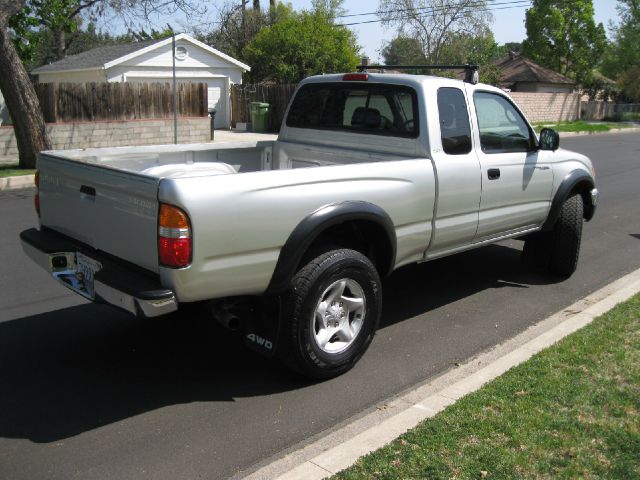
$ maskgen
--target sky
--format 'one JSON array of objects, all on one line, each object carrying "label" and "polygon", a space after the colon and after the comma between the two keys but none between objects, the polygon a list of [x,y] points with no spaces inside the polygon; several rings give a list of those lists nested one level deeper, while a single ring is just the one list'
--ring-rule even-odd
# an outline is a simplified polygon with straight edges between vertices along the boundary
[{"label": "sky", "polygon": [[[531,2],[516,0],[517,5],[513,6],[514,0],[488,0],[489,4],[496,4],[491,8],[494,20],[491,26],[496,41],[500,44],[511,42],[519,42],[525,39],[526,33],[524,22],[526,9],[530,7]],[[386,42],[392,39],[395,34],[395,29],[386,29],[379,23],[367,23],[359,25],[354,25],[349,27],[356,33],[358,42],[364,54],[370,58],[372,62],[381,61],[380,51]],[[616,0],[593,0],[596,23],[603,23],[607,28],[610,20],[617,21]],[[378,5],[377,1],[345,0],[344,7],[349,15],[354,15],[375,12]],[[376,15],[360,15],[341,19],[338,19],[344,23],[361,22],[378,19]],[[311,0],[284,0],[297,10],[310,8]],[[209,17],[214,18],[215,5],[222,5],[224,0],[215,0],[208,2]],[[154,22],[161,27],[167,24],[172,19],[162,18]],[[268,8],[269,0],[261,0],[261,8]],[[188,29],[184,22],[174,18],[175,23],[182,24],[183,28]]]}]

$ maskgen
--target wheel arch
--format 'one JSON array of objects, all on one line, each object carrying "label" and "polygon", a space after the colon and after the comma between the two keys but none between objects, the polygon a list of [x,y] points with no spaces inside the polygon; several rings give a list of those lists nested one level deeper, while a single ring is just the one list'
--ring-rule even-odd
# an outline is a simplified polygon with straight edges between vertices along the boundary
[{"label": "wheel arch", "polygon": [[387,275],[394,269],[397,245],[394,225],[388,214],[380,207],[372,203],[361,201],[346,201],[323,206],[306,217],[292,231],[280,252],[276,266],[266,293],[271,294],[281,293],[288,288],[289,282],[309,254],[320,253],[319,248],[327,245],[357,250],[369,257],[376,267],[381,278]]},{"label": "wheel arch", "polygon": [[552,229],[559,216],[561,207],[570,196],[576,194],[580,194],[583,200],[584,212],[584,219],[588,221],[592,218],[595,211],[595,207],[591,201],[590,191],[595,187],[594,181],[591,175],[587,172],[583,170],[573,170],[563,179],[554,196],[547,219],[542,228],[543,232]]}]

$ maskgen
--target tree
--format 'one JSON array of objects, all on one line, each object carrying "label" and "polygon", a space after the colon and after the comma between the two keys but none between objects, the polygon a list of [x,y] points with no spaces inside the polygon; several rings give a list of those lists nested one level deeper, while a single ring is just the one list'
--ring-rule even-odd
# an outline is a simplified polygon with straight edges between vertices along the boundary
[{"label": "tree", "polygon": [[256,9],[242,9],[240,5],[231,0],[221,6],[217,12],[217,19],[213,24],[217,26],[210,30],[194,29],[193,35],[201,41],[218,49],[233,57],[241,58],[243,49],[258,33],[265,26],[269,26],[290,15],[293,11],[291,7],[282,3],[271,4],[268,14]]},{"label": "tree", "polygon": [[27,0],[25,6],[12,16],[9,23],[14,35],[14,42],[21,58],[26,61],[31,59],[46,34],[51,38],[53,47],[52,52],[53,60],[57,60],[65,56],[67,40],[67,35],[76,31],[78,27],[79,15],[82,9],[76,0]]},{"label": "tree", "polygon": [[329,17],[333,21],[338,17],[346,14],[346,10],[343,5],[345,0],[311,0],[311,10],[314,12],[318,12],[323,13]]},{"label": "tree", "polygon": [[428,63],[442,63],[442,51],[447,42],[453,35],[460,34],[476,35],[486,29],[492,18],[485,0],[379,0],[378,14],[382,20],[384,25],[398,27],[399,35],[417,39],[420,43],[423,55]]},{"label": "tree", "polygon": [[19,57],[11,37],[8,24],[10,17],[24,7],[24,1],[14,0],[0,0],[0,73],[0,87],[10,114],[14,122],[14,130],[19,152],[19,163],[22,168],[35,168],[37,152],[50,148],[50,143],[40,108],[39,102],[32,83]]},{"label": "tree", "polygon": [[426,59],[423,52],[421,43],[418,39],[401,35],[398,35],[385,45],[381,51],[385,65],[423,65],[427,63]]},{"label": "tree", "polygon": [[353,33],[345,27],[335,25],[330,17],[321,11],[311,12],[304,11],[300,13],[294,13],[271,26],[263,28],[245,48],[242,55],[244,60],[253,67],[249,78],[256,82],[269,77],[283,83],[295,83],[310,75],[335,72],[353,71],[359,61],[359,50]]},{"label": "tree", "polygon": [[475,34],[460,33],[449,35],[446,43],[442,46],[440,56],[440,61],[444,63],[458,64],[463,63],[469,63],[483,65],[487,64],[492,60],[498,57],[500,52],[491,30],[487,28],[480,31]]},{"label": "tree", "polygon": [[612,78],[616,78],[631,66],[640,65],[640,0],[619,0],[617,7],[620,20],[618,24],[611,25],[611,31],[613,40],[610,44],[602,64],[602,70],[605,75]]},{"label": "tree", "polygon": [[624,97],[629,101],[636,103],[640,103],[640,66],[633,66],[622,74],[618,79],[618,84]]},{"label": "tree", "polygon": [[522,42],[508,42],[498,46],[498,57],[507,55],[511,52],[522,54]]},{"label": "tree", "polygon": [[[177,10],[182,10],[188,15],[202,12],[194,0],[177,0],[170,2],[161,0],[0,0],[0,73],[0,87],[10,114],[13,120],[21,167],[30,168],[34,166],[37,153],[44,149],[51,148],[35,91],[16,47],[23,50],[24,55],[29,55],[33,47],[30,41],[48,27],[48,22],[54,21],[50,29],[59,28],[64,34],[70,29],[77,29],[78,19],[82,14],[90,18],[96,18],[103,15],[117,15],[127,26],[139,21],[148,22],[149,16],[155,13],[171,14]],[[59,39],[65,43],[63,50],[66,50],[66,40],[63,34]]]},{"label": "tree", "polygon": [[592,0],[533,0],[533,6],[526,13],[526,25],[527,37],[523,43],[523,54],[544,66],[569,77],[581,84],[588,82],[592,70],[602,57],[606,44],[606,35],[602,24],[595,25]]}]

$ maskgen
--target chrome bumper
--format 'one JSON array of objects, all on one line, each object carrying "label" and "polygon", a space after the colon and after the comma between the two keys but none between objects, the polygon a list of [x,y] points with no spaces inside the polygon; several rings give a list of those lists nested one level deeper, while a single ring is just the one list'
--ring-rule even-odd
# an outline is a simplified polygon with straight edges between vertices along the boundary
[{"label": "chrome bumper", "polygon": [[[93,286],[93,297],[89,296],[71,285],[61,280],[59,276],[54,275],[51,258],[56,257],[62,257],[82,250],[76,244],[52,232],[43,232],[33,229],[21,233],[21,241],[24,252],[37,264],[45,270],[57,281],[78,294],[96,302],[109,304],[141,317],[154,317],[164,315],[176,311],[178,307],[178,302],[174,293],[170,290],[162,288],[158,282],[148,276],[114,263],[112,259],[98,258],[103,267],[95,276]],[[88,254],[93,258],[97,255]]]}]

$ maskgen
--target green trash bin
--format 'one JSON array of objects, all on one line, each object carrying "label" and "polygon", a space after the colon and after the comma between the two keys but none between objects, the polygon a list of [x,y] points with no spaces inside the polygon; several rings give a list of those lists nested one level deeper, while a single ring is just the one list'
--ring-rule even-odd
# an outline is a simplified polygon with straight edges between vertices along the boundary
[{"label": "green trash bin", "polygon": [[269,104],[260,102],[251,102],[250,106],[250,110],[252,126],[252,131],[255,132],[265,133],[268,132],[269,122]]}]

